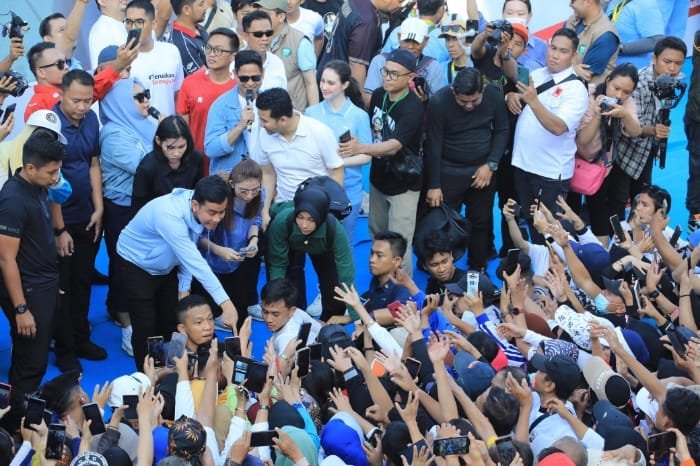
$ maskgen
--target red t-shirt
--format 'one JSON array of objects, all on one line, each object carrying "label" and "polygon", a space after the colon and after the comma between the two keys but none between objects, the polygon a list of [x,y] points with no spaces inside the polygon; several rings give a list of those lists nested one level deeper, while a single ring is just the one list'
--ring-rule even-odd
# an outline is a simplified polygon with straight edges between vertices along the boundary
[{"label": "red t-shirt", "polygon": [[189,123],[196,149],[205,155],[203,159],[205,176],[209,174],[209,159],[204,152],[204,140],[208,111],[212,104],[219,96],[233,88],[237,82],[234,78],[222,84],[213,83],[208,76],[206,67],[201,69],[187,77],[184,81],[179,91],[176,106],[177,113],[181,115],[189,114]]}]

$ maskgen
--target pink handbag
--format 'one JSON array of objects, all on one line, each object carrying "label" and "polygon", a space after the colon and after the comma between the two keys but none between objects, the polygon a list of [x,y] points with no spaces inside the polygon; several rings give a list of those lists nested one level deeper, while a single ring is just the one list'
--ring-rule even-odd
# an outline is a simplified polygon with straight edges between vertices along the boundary
[{"label": "pink handbag", "polygon": [[574,192],[586,195],[592,195],[597,193],[611,169],[611,165],[605,155],[597,158],[595,161],[590,162],[576,155],[574,173],[570,183],[570,190]]}]

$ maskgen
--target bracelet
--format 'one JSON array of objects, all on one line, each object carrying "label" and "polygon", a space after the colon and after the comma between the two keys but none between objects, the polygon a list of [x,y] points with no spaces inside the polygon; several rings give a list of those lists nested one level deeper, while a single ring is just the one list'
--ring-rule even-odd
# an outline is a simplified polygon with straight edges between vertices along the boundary
[{"label": "bracelet", "polygon": [[235,462],[233,459],[229,458],[225,460],[224,466],[241,466],[240,463]]},{"label": "bracelet", "polygon": [[263,405],[259,403],[259,408],[257,409],[262,410],[269,410],[269,407],[265,405]]},{"label": "bracelet", "polygon": [[54,236],[57,237],[61,235],[65,232],[67,231],[67,229],[65,225],[63,227],[59,228],[54,228]]}]

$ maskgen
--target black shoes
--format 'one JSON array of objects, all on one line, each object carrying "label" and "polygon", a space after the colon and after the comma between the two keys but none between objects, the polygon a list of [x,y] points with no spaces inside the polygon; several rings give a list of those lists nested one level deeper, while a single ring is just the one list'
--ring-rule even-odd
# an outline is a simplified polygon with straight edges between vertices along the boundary
[{"label": "black shoes", "polygon": [[103,360],[107,358],[107,353],[105,349],[88,340],[88,341],[79,346],[77,350],[77,356],[81,358],[96,361]]},{"label": "black shoes", "polygon": [[82,367],[78,359],[73,355],[63,355],[58,357],[57,355],[55,363],[56,367],[63,373],[73,370],[77,370],[82,372]]}]

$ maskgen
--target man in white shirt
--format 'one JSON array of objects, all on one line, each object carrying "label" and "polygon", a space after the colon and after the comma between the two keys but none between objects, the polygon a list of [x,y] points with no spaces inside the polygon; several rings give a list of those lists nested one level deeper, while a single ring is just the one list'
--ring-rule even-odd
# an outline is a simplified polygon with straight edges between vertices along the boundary
[{"label": "man in white shirt", "polygon": [[101,15],[93,25],[89,34],[89,46],[90,68],[95,69],[98,64],[98,55],[104,48],[110,45],[120,45],[126,43],[127,32],[123,23],[127,2],[126,0],[97,0],[97,5]]},{"label": "man in white shirt", "polygon": [[267,195],[263,212],[263,229],[270,223],[270,205],[293,201],[297,186],[309,177],[323,175],[329,175],[342,186],[344,175],[344,162],[337,152],[338,143],[331,129],[323,123],[303,115],[293,109],[291,98],[285,89],[274,88],[260,93],[255,101],[260,125],[264,131],[259,131],[259,138],[251,157],[260,163],[263,173],[263,182]]},{"label": "man in white shirt", "polygon": [[184,79],[183,67],[179,51],[173,44],[154,40],[153,32],[157,22],[154,8],[149,0],[132,0],[127,7],[124,23],[127,30],[140,28],[142,32],[139,40],[139,54],[131,66],[131,77],[138,78],[150,91],[151,95],[150,104],[165,116],[175,114],[175,107],[176,95],[180,88]]},{"label": "man in white shirt", "polygon": [[[547,66],[532,72],[529,86],[517,83],[519,94],[510,94],[507,104],[512,113],[520,115],[516,124],[512,163],[514,170],[515,186],[521,205],[527,209],[541,190],[541,200],[553,212],[557,210],[556,200],[559,195],[566,197],[574,170],[575,142],[576,131],[588,105],[588,97],[585,85],[576,78],[572,64],[578,45],[578,38],[572,30],[560,29],[553,34],[547,53]],[[533,239],[542,239],[532,227]]]},{"label": "man in white shirt", "polygon": [[264,11],[260,10],[256,10],[244,16],[241,24],[242,38],[247,42],[247,49],[253,50],[259,53],[263,58],[264,75],[262,85],[260,90],[263,91],[277,87],[287,90],[287,81],[286,72],[282,60],[270,51],[271,44],[274,33],[270,16]]},{"label": "man in white shirt", "polygon": [[314,342],[321,328],[321,324],[306,313],[295,306],[297,299],[297,290],[293,283],[286,279],[275,279],[266,283],[261,292],[262,317],[267,327],[271,331],[276,353],[286,360],[293,355],[285,353],[285,349],[289,343],[297,338],[302,324],[310,322],[311,328],[307,340],[307,344]]},{"label": "man in white shirt", "polygon": [[287,17],[287,21],[289,25],[301,31],[314,45],[314,50],[317,57],[321,54],[324,41],[324,21],[320,14],[315,11],[301,7],[302,0],[288,0]]}]

